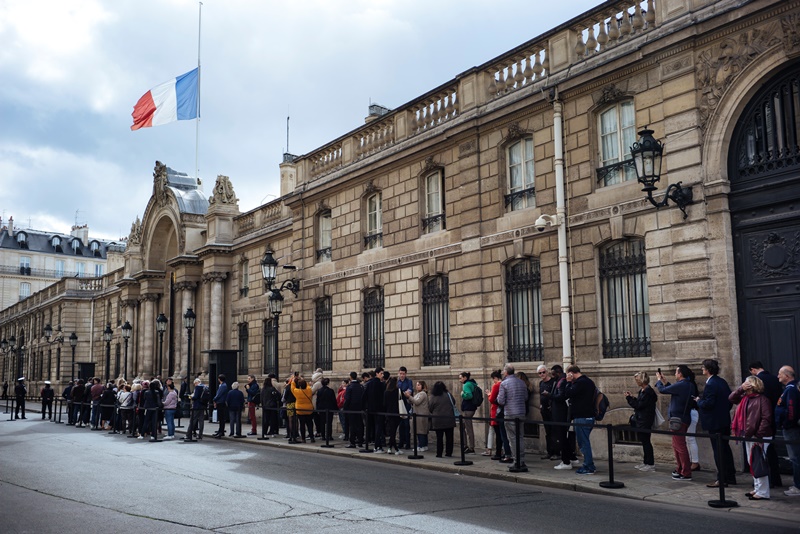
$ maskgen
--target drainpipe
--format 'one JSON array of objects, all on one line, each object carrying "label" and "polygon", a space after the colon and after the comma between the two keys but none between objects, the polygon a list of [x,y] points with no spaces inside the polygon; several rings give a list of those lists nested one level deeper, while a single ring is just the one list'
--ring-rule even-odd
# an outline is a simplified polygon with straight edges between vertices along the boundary
[{"label": "drainpipe", "polygon": [[562,122],[563,104],[558,98],[556,93],[552,101],[554,112],[554,131],[555,151],[554,158],[556,182],[557,222],[559,278],[560,307],[563,355],[562,360],[564,368],[574,363],[571,347],[570,306],[569,290],[566,215],[563,146],[563,127]]}]

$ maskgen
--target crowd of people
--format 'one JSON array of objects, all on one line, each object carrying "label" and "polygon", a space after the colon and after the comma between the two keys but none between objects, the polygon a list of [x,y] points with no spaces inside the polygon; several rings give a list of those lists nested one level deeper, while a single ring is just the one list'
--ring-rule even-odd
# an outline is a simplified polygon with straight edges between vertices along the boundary
[{"label": "crowd of people", "polygon": [[[355,371],[334,390],[320,368],[308,380],[297,372],[281,380],[270,374],[260,387],[255,376],[249,375],[243,387],[219,374],[214,395],[198,376],[191,387],[184,379],[179,393],[172,379],[135,380],[129,384],[122,379],[104,384],[99,378],[69,383],[62,395],[67,403],[68,425],[113,430],[155,442],[166,424],[166,440],[174,439],[176,417],[190,417],[185,441],[202,440],[205,420],[219,424],[213,438],[225,437],[227,422],[229,436],[242,439],[242,418],[246,409],[250,437],[258,434],[257,408],[262,408],[261,438],[283,436],[290,443],[314,443],[317,438],[332,440],[333,417],[337,415],[347,447],[399,455],[416,445],[418,451],[427,451],[430,430],[436,434],[436,457],[451,457],[454,452],[454,433],[461,415],[465,429],[460,441],[463,454],[474,454],[476,445],[473,418],[486,397],[489,403],[490,423],[483,455],[508,465],[512,472],[528,471],[520,422],[536,418],[529,414],[535,384],[510,364],[491,373],[491,385],[486,396],[469,372],[460,373],[458,399],[441,380],[429,387],[424,380],[413,382],[401,366],[396,376],[381,368],[358,375]],[[643,472],[657,471],[650,431],[668,422],[676,465],[671,476],[675,481],[691,481],[693,472],[701,470],[696,439],[697,423],[710,436],[717,476],[707,487],[737,484],[731,441],[716,436],[762,440],[743,441],[753,477],[753,490],[745,493],[750,500],[770,499],[770,488],[782,486],[776,450],[769,444],[779,428],[785,440],[800,442],[800,394],[794,369],[784,365],[775,377],[763,368],[762,362],[752,362],[748,378],[733,391],[721,376],[718,361],[709,358],[701,363],[705,384],[700,394],[694,372],[686,365],[677,365],[672,383],[658,368],[654,389],[647,372],[637,372],[633,378],[639,391],[623,393],[633,412],[628,422],[637,432],[644,459],[635,468]],[[541,421],[545,421],[545,459],[556,461],[555,470],[576,470],[582,476],[596,473],[590,437],[598,415],[598,387],[576,366],[538,366]],[[800,444],[786,443],[793,470],[793,485],[783,492],[788,496],[800,496]],[[52,417],[53,390],[47,381],[41,391],[42,418]],[[24,420],[27,390],[22,376],[14,388]],[[658,394],[670,396],[666,419],[658,410]]]}]

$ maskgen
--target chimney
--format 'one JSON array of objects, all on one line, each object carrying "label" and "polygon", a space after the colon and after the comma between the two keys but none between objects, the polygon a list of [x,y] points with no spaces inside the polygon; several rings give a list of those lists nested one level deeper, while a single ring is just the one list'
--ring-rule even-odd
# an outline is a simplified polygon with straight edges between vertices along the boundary
[{"label": "chimney", "polygon": [[83,246],[88,246],[89,237],[88,239],[89,231],[88,224],[80,225],[80,226],[76,225],[72,227],[71,232],[71,236],[79,238]]},{"label": "chimney", "polygon": [[14,225],[13,216],[9,217],[8,226],[8,232],[10,237],[14,237]]},{"label": "chimney", "polygon": [[365,123],[369,123],[382,117],[389,113],[391,110],[385,107],[378,104],[371,104],[369,107],[369,114],[365,119]]}]

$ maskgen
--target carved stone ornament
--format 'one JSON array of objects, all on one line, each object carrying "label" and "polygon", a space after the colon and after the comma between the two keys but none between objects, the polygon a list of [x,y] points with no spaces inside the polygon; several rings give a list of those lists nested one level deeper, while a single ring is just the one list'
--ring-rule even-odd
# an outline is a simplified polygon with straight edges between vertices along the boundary
[{"label": "carved stone ornament", "polygon": [[433,156],[429,156],[424,162],[421,170],[419,174],[421,176],[430,172],[440,170],[442,167],[442,165],[434,160]]},{"label": "carved stone ornament", "polygon": [[772,231],[764,240],[750,239],[750,252],[753,265],[753,273],[761,277],[773,279],[795,274],[800,266],[800,232],[795,232],[790,238],[788,243],[786,237]]},{"label": "carved stone ornament", "polygon": [[380,190],[375,186],[373,181],[371,179],[367,184],[365,190],[365,195],[369,195],[378,191]]},{"label": "carved stone ornament", "polygon": [[515,122],[509,126],[507,136],[503,139],[503,143],[505,143],[519,139],[523,138],[530,133],[522,128],[521,128],[519,124]]},{"label": "carved stone ornament", "polygon": [[154,181],[154,189],[153,193],[158,203],[158,205],[163,207],[167,203],[168,197],[168,185],[167,166],[159,161],[156,161],[153,175]]},{"label": "carved stone ornament", "polygon": [[787,54],[791,57],[800,53],[800,14],[796,13],[792,13],[785,16],[781,17],[780,21],[783,35],[784,48]]},{"label": "carved stone ornament", "polygon": [[596,103],[601,106],[617,102],[625,98],[625,93],[613,84],[607,86],[602,88],[602,91]]},{"label": "carved stone ornament", "polygon": [[725,39],[699,54],[695,69],[702,95],[700,101],[700,126],[704,133],[709,119],[716,109],[723,94],[744,69],[748,65],[762,52],[781,41],[777,22],[771,22],[759,28],[750,29],[739,34]]},{"label": "carved stone ornament", "polygon": [[142,237],[142,224],[140,218],[137,216],[135,221],[132,224],[130,233],[128,237],[128,245],[140,245]]},{"label": "carved stone ornament", "polygon": [[233,187],[228,176],[218,175],[213,191],[213,193],[209,200],[209,204],[216,204],[216,203],[228,205],[236,204],[238,200],[235,195]]}]

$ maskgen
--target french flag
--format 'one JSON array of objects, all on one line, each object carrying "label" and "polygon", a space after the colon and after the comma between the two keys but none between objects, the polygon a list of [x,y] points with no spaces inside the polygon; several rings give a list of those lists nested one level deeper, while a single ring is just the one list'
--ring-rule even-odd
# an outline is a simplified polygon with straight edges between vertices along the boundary
[{"label": "french flag", "polygon": [[132,113],[133,123],[131,130],[161,125],[180,120],[189,120],[197,118],[198,112],[198,87],[199,67],[151,89],[140,98],[136,104]]}]

